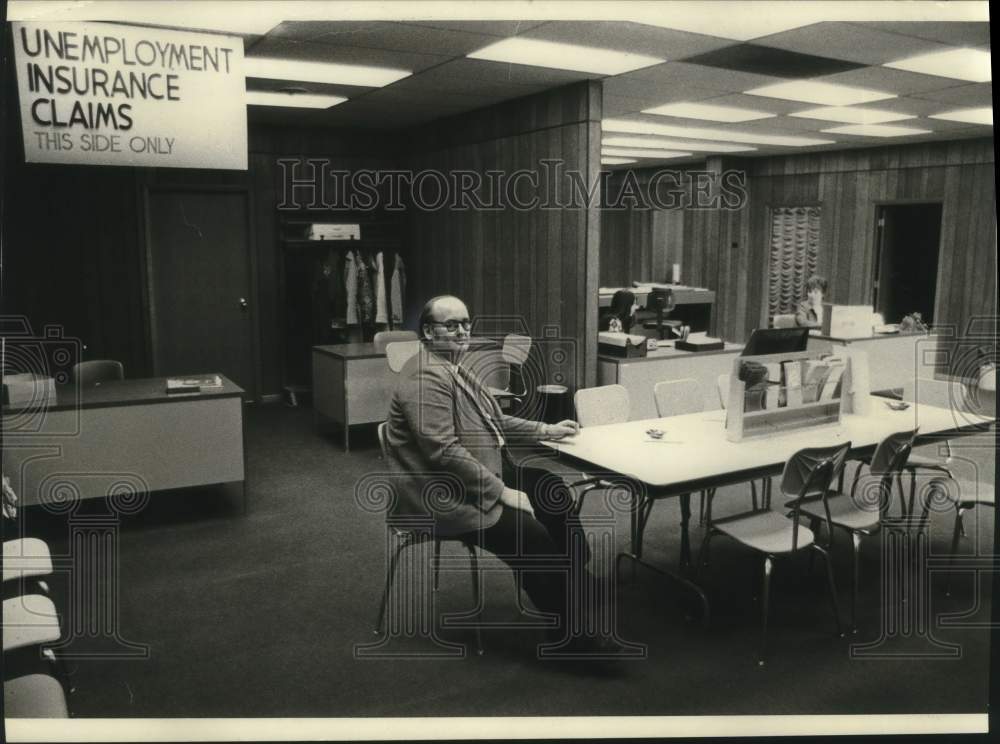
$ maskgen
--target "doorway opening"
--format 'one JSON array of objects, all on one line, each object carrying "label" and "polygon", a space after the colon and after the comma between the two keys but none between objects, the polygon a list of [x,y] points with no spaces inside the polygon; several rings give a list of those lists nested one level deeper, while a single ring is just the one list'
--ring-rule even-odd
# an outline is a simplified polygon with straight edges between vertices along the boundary
[{"label": "doorway opening", "polygon": [[938,268],[942,211],[942,203],[881,204],[877,207],[875,253],[874,259],[873,308],[883,316],[886,323],[897,323],[906,315],[919,311],[925,323],[932,323],[935,305]]}]

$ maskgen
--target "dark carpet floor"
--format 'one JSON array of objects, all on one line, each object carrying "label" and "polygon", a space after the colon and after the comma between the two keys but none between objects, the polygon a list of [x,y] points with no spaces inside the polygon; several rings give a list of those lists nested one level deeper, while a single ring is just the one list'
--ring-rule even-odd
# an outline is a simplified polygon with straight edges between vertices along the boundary
[{"label": "dark carpet floor", "polygon": [[[310,409],[270,405],[247,409],[248,513],[243,514],[239,489],[213,488],[155,495],[148,507],[119,525],[117,626],[120,639],[148,647],[148,659],[109,658],[72,661],[72,711],[80,717],[449,716],[976,713],[987,710],[989,662],[990,578],[956,573],[951,598],[943,594],[943,573],[932,574],[927,604],[915,611],[919,623],[894,626],[896,601],[884,595],[880,536],[864,541],[858,635],[836,638],[820,561],[811,574],[805,554],[777,564],[773,583],[769,663],[763,670],[754,663],[760,623],[754,595],[761,559],[723,537],[713,542],[712,562],[701,574],[713,606],[709,629],[685,619],[687,605],[656,572],[625,569],[615,602],[619,638],[646,645],[646,657],[605,665],[535,658],[543,634],[519,613],[510,571],[487,555],[485,621],[514,626],[485,630],[485,655],[440,659],[401,657],[438,648],[429,637],[403,638],[388,647],[401,658],[356,658],[355,647],[376,640],[372,630],[385,568],[385,529],[382,517],[356,505],[353,486],[367,473],[381,468],[374,431],[359,431],[354,451],[345,455],[336,438],[315,433]],[[676,500],[656,505],[647,538],[647,559],[662,563],[676,562],[679,514]],[[469,573],[443,571],[434,618],[472,608]],[[961,551],[989,555],[993,548],[993,510],[980,509],[968,514]],[[54,552],[67,550],[67,522],[27,509],[26,528],[47,538]],[[961,442],[969,473],[978,466],[992,482],[994,448],[990,435]],[[834,553],[842,618],[849,617],[850,543],[842,539]],[[930,550],[935,557],[949,549],[952,513],[935,513],[932,520]],[[749,501],[745,489],[732,487],[716,496],[717,513],[742,509]],[[472,630],[437,625],[436,636],[444,643],[472,645]],[[55,604],[65,609],[72,598],[64,575],[52,581]],[[618,550],[626,545],[627,517],[620,513],[610,534]],[[586,513],[597,514],[608,507],[594,494]],[[460,549],[447,544],[445,554],[459,560]],[[869,656],[851,654],[867,643]],[[703,532],[695,528],[692,537],[696,548]]]}]

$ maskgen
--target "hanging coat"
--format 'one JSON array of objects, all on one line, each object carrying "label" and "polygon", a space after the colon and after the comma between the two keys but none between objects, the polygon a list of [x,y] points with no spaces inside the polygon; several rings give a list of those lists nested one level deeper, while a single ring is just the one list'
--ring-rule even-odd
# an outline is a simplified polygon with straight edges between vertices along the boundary
[{"label": "hanging coat", "polygon": [[395,253],[394,268],[390,282],[390,306],[391,320],[393,327],[398,327],[402,325],[403,321],[403,300],[405,292],[405,270],[402,258],[398,253]]},{"label": "hanging coat", "polygon": [[376,254],[375,259],[374,288],[375,286],[375,320],[376,324],[387,324],[389,316],[388,312],[386,290],[386,281],[383,258],[383,254],[381,251]]},{"label": "hanging coat", "polygon": [[360,257],[355,255],[353,251],[348,251],[345,258],[344,275],[344,280],[346,297],[345,306],[346,323],[349,325],[357,325],[359,322],[357,293],[358,287],[358,265]]},{"label": "hanging coat", "polygon": [[358,319],[362,326],[372,326],[375,321],[375,297],[373,283],[374,270],[372,265],[358,253],[357,268],[357,311]]},{"label": "hanging coat", "polygon": [[346,320],[346,289],[343,272],[344,268],[344,258],[340,250],[331,248],[326,263],[329,268],[329,272],[326,276],[332,325],[336,327],[342,327]]}]

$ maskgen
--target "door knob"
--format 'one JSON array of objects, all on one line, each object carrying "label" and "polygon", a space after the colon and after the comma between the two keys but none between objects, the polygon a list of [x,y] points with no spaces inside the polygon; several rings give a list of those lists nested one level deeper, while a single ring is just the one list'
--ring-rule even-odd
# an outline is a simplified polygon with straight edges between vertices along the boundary
[{"label": "door knob", "polygon": [[248,307],[248,303],[246,299],[242,297],[240,297],[238,303],[241,309],[246,310]]}]

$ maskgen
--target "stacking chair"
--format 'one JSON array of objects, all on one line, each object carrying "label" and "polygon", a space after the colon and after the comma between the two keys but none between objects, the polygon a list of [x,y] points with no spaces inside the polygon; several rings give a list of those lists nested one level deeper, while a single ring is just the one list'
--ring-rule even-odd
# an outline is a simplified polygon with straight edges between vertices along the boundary
[{"label": "stacking chair", "polygon": [[[934,479],[928,488],[944,494],[944,497],[954,505],[956,511],[948,567],[945,582],[945,594],[950,597],[952,566],[954,562],[960,538],[965,536],[963,513],[979,506],[995,507],[996,487],[992,484],[957,479],[950,477]],[[926,524],[930,505],[935,499],[929,493],[924,502],[921,524]]]},{"label": "stacking chair", "polygon": [[630,401],[628,391],[624,386],[616,384],[581,389],[575,392],[574,400],[577,416],[577,420],[581,426],[597,426],[609,424],[622,423],[628,421],[630,412]]},{"label": "stacking chair", "polygon": [[72,369],[73,379],[82,387],[89,387],[101,384],[103,382],[120,380],[124,379],[124,369],[122,363],[112,360],[92,360],[75,364]]},{"label": "stacking chair", "polygon": [[394,342],[415,341],[419,340],[417,332],[406,330],[391,330],[376,332],[373,338],[373,345],[376,353],[380,353],[385,352],[387,344]]},{"label": "stacking chair", "polygon": [[[387,571],[385,584],[374,631],[377,636],[383,632],[385,610],[400,555],[407,548],[422,544],[431,538],[427,533],[410,531],[392,525],[387,513],[387,526],[396,542],[396,546],[391,558]],[[477,607],[476,616],[478,618],[478,604],[480,600],[480,574],[475,544],[456,536],[452,538],[434,537],[433,576],[433,590],[437,593],[439,586],[440,549],[442,541],[450,539],[461,544],[469,552],[473,599]],[[389,459],[389,446],[386,436],[387,422],[382,422],[378,428],[378,435],[383,458]],[[477,622],[475,626],[476,638],[476,651],[478,655],[483,655],[483,648],[480,628]]]},{"label": "stacking chair", "polygon": [[[832,564],[829,553],[817,544],[814,530],[798,523],[802,507],[806,503],[821,503],[826,511],[828,490],[850,447],[850,443],[832,447],[803,449],[793,455],[786,463],[781,479],[780,494],[785,502],[782,506],[790,512],[786,515],[766,508],[712,522],[710,499],[707,511],[708,525],[699,557],[699,564],[707,561],[711,538],[717,534],[724,534],[764,556],[761,601],[762,625],[758,664],[763,666],[765,662],[769,605],[770,581],[774,560],[807,549],[820,553],[823,557],[826,565],[828,585],[838,636],[842,636]],[[829,512],[825,520],[830,523]]]},{"label": "stacking chair", "polygon": [[407,361],[413,356],[418,353],[421,341],[417,340],[410,340],[406,341],[396,341],[386,344],[385,351],[389,368],[395,373],[399,373]]},{"label": "stacking chair", "polygon": [[4,714],[6,718],[69,718],[69,713],[65,693],[61,684],[56,678],[47,674],[35,673],[19,676],[4,682]]},{"label": "stacking chair", "polygon": [[[823,505],[814,502],[805,504],[800,513],[809,518],[811,529],[816,530],[820,522],[827,521],[830,526],[844,530],[851,534],[853,547],[852,558],[852,580],[851,623],[852,633],[857,633],[856,614],[859,586],[860,550],[862,536],[872,535],[881,527],[891,499],[893,482],[898,480],[899,474],[909,455],[916,430],[893,433],[878,444],[871,458],[871,476],[876,479],[871,490],[866,489],[860,498],[856,498],[856,478],[850,496],[838,491],[831,491]],[[832,550],[833,532],[828,535],[827,547]]]}]

